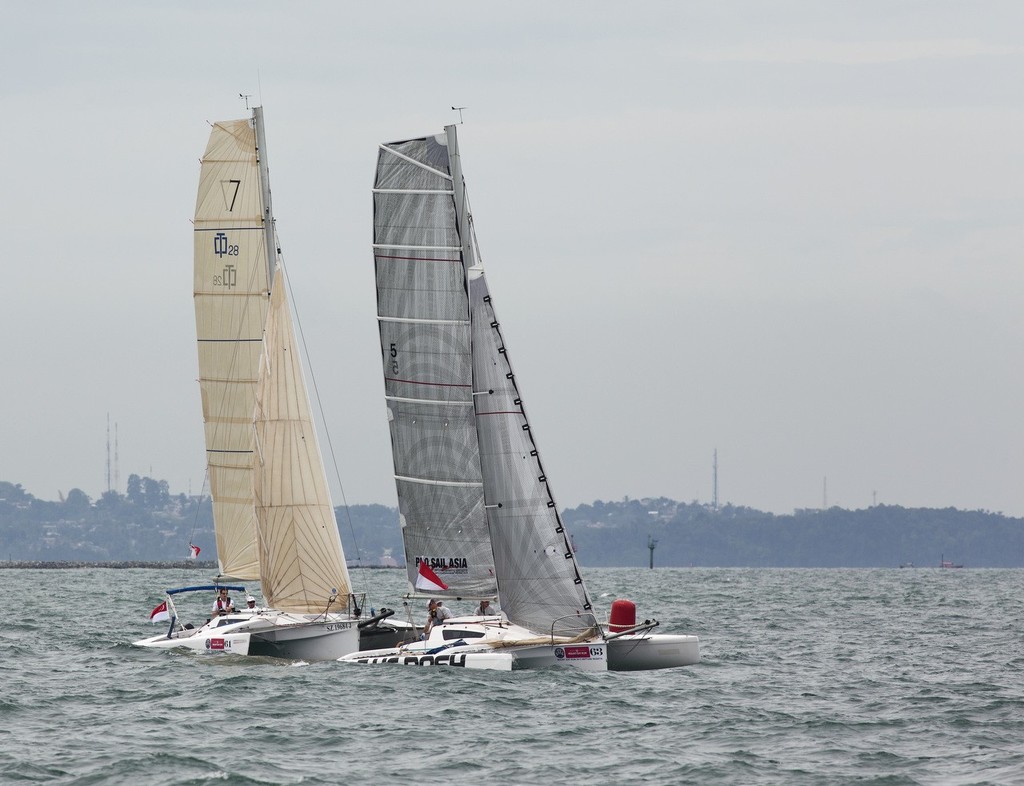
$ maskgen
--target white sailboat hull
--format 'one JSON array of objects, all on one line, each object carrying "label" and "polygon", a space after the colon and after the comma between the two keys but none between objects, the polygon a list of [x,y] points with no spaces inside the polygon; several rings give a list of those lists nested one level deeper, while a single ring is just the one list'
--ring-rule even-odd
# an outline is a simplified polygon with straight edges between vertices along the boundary
[{"label": "white sailboat hull", "polygon": [[359,633],[356,620],[337,614],[313,616],[272,611],[267,613],[230,615],[215,619],[200,628],[179,630],[134,642],[133,646],[161,649],[181,649],[199,653],[267,656],[298,660],[319,661],[333,660],[359,650]]},{"label": "white sailboat hull", "polygon": [[608,657],[608,669],[614,671],[630,671],[651,670],[694,665],[700,662],[699,641],[698,636],[675,634],[650,634],[638,633],[624,635],[607,641]]},{"label": "white sailboat hull", "polygon": [[338,658],[341,662],[364,664],[385,664],[458,667],[509,671],[523,669],[552,668],[572,668],[583,671],[608,671],[608,650],[605,642],[600,639],[589,641],[558,641],[524,628],[494,619],[461,620],[457,618],[435,626],[426,640],[394,648],[357,652]]},{"label": "white sailboat hull", "polygon": [[394,649],[367,651],[338,659],[342,662],[365,664],[392,664],[412,666],[444,666],[506,671],[513,671],[515,660],[513,654],[509,652],[480,651],[462,652],[447,652],[434,655],[426,654],[419,655]]},{"label": "white sailboat hull", "polygon": [[134,642],[132,646],[147,648],[170,650],[185,650],[201,654],[228,655],[248,655],[251,634],[247,632],[243,633],[218,633],[201,629],[183,631],[169,636],[162,634]]}]

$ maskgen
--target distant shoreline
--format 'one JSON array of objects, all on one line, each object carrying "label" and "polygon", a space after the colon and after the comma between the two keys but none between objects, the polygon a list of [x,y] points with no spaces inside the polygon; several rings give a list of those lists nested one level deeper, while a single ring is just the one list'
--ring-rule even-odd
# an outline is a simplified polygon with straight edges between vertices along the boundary
[{"label": "distant shoreline", "polygon": [[[67,569],[90,568],[123,569],[160,569],[217,570],[217,562],[188,560],[168,561],[21,561],[14,561],[0,561],[0,569]],[[349,570],[358,569],[386,570],[405,569],[400,566],[350,566]]]},{"label": "distant shoreline", "polygon": [[0,569],[63,569],[86,568],[128,569],[133,568],[160,569],[217,570],[217,563],[212,561],[203,561],[199,562],[190,560],[163,561],[27,561],[0,561]]}]

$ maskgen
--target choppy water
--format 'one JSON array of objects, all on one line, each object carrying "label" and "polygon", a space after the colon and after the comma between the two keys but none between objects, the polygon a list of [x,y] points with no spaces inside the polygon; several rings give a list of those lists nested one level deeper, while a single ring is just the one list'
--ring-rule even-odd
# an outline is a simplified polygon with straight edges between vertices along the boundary
[{"label": "choppy water", "polygon": [[[385,783],[930,784],[1024,783],[1024,572],[1005,570],[876,570],[608,569],[587,571],[588,587],[606,609],[618,594],[636,600],[641,616],[658,616],[666,631],[699,633],[704,662],[696,667],[645,673],[577,674],[563,671],[499,672],[289,663],[258,658],[204,657],[133,649],[128,643],[155,630],[145,620],[166,586],[194,583],[197,576],[174,571],[96,570],[0,570],[0,782],[88,784],[381,784]],[[376,603],[394,603],[405,578],[397,572],[356,572],[356,581],[369,581]]]}]

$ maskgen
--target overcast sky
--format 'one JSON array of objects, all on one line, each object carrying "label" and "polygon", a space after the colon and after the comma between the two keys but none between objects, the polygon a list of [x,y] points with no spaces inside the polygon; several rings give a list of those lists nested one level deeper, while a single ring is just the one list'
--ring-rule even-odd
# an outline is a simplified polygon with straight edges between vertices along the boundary
[{"label": "overcast sky", "polygon": [[465,105],[459,143],[488,279],[547,473],[560,506],[646,495],[711,501],[713,451],[718,450],[719,500],[787,514],[826,502],[855,509],[877,503],[1024,513],[1024,4],[919,2],[623,3],[247,3],[5,3],[0,35],[0,203],[3,231],[0,379],[0,477],[46,500],[77,486],[95,499],[107,486],[107,414],[117,426],[120,491],[132,472],[168,480],[172,491],[201,491],[205,470],[192,297],[192,230],[199,165],[212,121],[247,116],[241,92],[264,105],[277,227],[338,466],[328,465],[336,502],[396,504],[375,314],[370,193],[378,143],[441,131]]}]

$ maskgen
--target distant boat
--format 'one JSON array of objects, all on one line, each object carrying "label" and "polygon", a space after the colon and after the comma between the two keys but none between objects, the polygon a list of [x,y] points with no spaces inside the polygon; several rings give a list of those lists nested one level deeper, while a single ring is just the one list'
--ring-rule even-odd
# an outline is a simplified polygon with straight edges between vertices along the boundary
[{"label": "distant boat", "polygon": [[962,564],[955,564],[951,561],[947,561],[944,559],[944,555],[940,555],[940,563],[939,567],[945,569],[963,568],[965,566]]},{"label": "distant boat", "polygon": [[913,568],[915,563],[911,562],[900,563],[899,568]]}]

